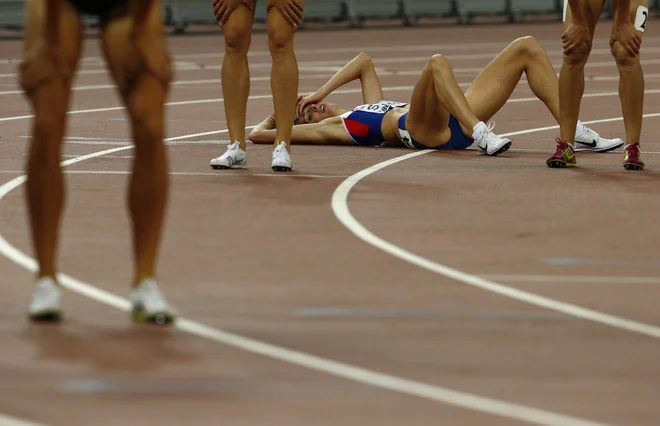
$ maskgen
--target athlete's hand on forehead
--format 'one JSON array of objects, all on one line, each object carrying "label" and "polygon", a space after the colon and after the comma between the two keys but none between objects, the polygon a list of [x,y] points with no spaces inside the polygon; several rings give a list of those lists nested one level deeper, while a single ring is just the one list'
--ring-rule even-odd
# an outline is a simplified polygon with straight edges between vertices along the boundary
[{"label": "athlete's hand on forehead", "polygon": [[267,11],[274,7],[279,11],[288,23],[294,27],[299,27],[302,22],[304,13],[303,8],[299,1],[295,0],[268,0]]},{"label": "athlete's hand on forehead", "polygon": [[309,105],[316,104],[320,102],[324,99],[323,95],[318,92],[307,96],[298,101],[297,115],[302,116],[306,112],[304,111]]},{"label": "athlete's hand on forehead", "polygon": [[213,0],[213,4],[214,14],[218,25],[222,28],[226,23],[233,11],[241,4],[245,5],[249,10],[254,10],[254,4],[253,0]]}]

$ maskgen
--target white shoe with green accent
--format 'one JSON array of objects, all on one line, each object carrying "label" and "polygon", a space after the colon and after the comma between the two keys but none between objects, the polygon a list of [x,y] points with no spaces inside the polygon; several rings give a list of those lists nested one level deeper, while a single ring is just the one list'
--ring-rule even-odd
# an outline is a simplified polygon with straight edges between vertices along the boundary
[{"label": "white shoe with green accent", "polygon": [[176,313],[163,296],[160,291],[154,279],[145,279],[134,290],[130,298],[132,306],[132,319],[137,322],[144,322],[160,324],[165,324],[173,322],[176,317]]}]

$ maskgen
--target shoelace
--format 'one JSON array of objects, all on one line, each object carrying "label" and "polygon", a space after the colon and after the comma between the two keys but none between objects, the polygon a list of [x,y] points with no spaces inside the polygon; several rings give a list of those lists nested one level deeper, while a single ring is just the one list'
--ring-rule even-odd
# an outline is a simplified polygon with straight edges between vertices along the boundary
[{"label": "shoelace", "polygon": [[495,122],[494,121],[490,121],[487,125],[486,131],[484,133],[484,138],[487,144],[492,141],[498,138],[500,138],[492,132],[495,126]]},{"label": "shoelace", "polygon": [[555,140],[557,144],[556,150],[556,154],[562,154],[564,150],[568,147],[568,143],[563,141],[559,138],[556,138]]},{"label": "shoelace", "polygon": [[238,141],[228,145],[228,146],[227,150],[230,151],[236,150],[238,149],[240,145]]},{"label": "shoelace", "polygon": [[629,146],[626,150],[630,156],[635,155],[633,156],[639,157],[639,153],[640,153],[638,144],[631,144],[633,145],[629,145]]},{"label": "shoelace", "polygon": [[585,126],[584,129],[590,139],[597,141],[599,139],[598,135],[594,130],[589,128]]},{"label": "shoelace", "polygon": [[278,155],[283,155],[286,151],[286,143],[284,142],[280,142],[280,143],[274,150],[274,152]]}]

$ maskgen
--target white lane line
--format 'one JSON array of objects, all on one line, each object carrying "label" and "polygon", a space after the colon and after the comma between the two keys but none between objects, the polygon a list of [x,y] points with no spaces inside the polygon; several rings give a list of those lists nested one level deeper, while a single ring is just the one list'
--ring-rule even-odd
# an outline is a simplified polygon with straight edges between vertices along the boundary
[{"label": "white lane line", "polygon": [[[344,179],[348,177],[347,175],[320,175],[312,174],[278,173],[245,173],[233,171],[218,171],[216,172],[169,172],[169,175],[176,176],[210,176],[231,178],[248,177],[266,177],[289,178],[302,178],[325,179]],[[64,170],[63,173],[74,175],[78,174],[85,175],[130,175],[132,171],[126,170]],[[21,174],[26,172],[24,171],[10,170],[6,171],[2,170],[0,174]],[[103,156],[103,158],[110,158],[110,156]],[[121,158],[135,158],[126,156]]]},{"label": "white lane line", "polygon": [[[220,84],[222,79],[197,79],[195,80],[179,80],[171,82],[171,86],[205,85],[203,84]],[[97,85],[90,85],[76,86],[72,88],[72,91],[88,91],[93,90],[116,89],[116,85],[112,84],[101,84]],[[333,74],[316,74],[314,75],[300,75],[299,80],[326,79],[332,77]],[[9,91],[0,91],[0,95],[23,95],[23,90],[11,90]],[[270,81],[270,76],[266,76],[262,77],[251,77],[249,81],[253,82]]]},{"label": "white lane line", "polygon": [[0,426],[46,426],[46,425],[12,417],[0,413]]},{"label": "white lane line", "polygon": [[[371,46],[360,46],[337,48],[328,48],[296,49],[296,54],[321,54],[348,53],[352,54],[360,51],[371,52],[416,51],[434,50],[441,54],[440,50],[477,50],[485,48],[495,48],[502,49],[511,43],[511,39],[502,41],[465,43],[435,44],[391,45],[385,46],[381,45]],[[225,55],[221,53],[211,52],[207,53],[179,54],[174,53],[173,57],[175,61],[194,59],[215,58],[222,59]],[[104,64],[105,58],[96,56],[82,57],[80,62],[90,62],[98,64]],[[269,50],[251,50],[248,54],[249,59],[250,57],[271,56]],[[18,64],[23,60],[20,58],[8,58],[4,59],[0,59],[0,64]],[[557,41],[554,39],[538,40],[541,45],[557,46]],[[660,41],[660,37],[645,36],[644,41],[650,44],[653,40]],[[598,54],[603,54],[610,53],[608,49],[593,49]],[[645,48],[644,52],[649,52]]]},{"label": "white lane line", "polygon": [[[660,339],[660,327],[623,318],[552,299],[533,293],[506,286],[490,280],[452,268],[417,255],[379,237],[370,231],[352,215],[348,206],[348,198],[351,190],[361,181],[367,177],[387,167],[434,151],[429,151],[416,152],[397,157],[374,165],[353,175],[340,184],[332,195],[331,204],[334,213],[338,220],[351,232],[360,239],[378,249],[411,264],[454,280],[509,298],[601,324],[655,338]],[[504,137],[525,134],[560,128],[556,125],[501,134]],[[588,124],[621,121],[622,117],[589,121],[583,124]],[[645,114],[644,118],[659,117],[660,113]]]},{"label": "white lane line", "polygon": [[[420,76],[421,71],[417,70],[388,70],[384,69],[378,71],[379,77]],[[178,80],[171,83],[174,86],[205,85],[208,84],[221,84],[221,79],[195,79],[191,80]],[[117,88],[114,84],[99,84],[97,85],[85,85],[72,87],[72,91],[114,90]],[[586,81],[618,81],[620,75],[599,76],[587,76]],[[310,74],[312,75],[301,74],[298,80],[314,80],[331,78],[333,74]],[[478,68],[457,68],[453,69],[454,74],[469,73],[478,73],[482,71],[484,67]],[[16,90],[0,91],[0,96],[5,95],[17,95],[21,96],[25,93],[21,90],[17,89]],[[250,82],[270,82],[270,76],[250,77]],[[645,74],[645,79],[651,79],[660,77],[660,74]],[[613,65],[609,62],[593,63],[589,65],[595,67],[601,65]],[[473,82],[466,82],[458,84],[462,87],[469,87]],[[660,60],[645,61],[644,64],[653,63],[660,63]],[[310,71],[313,69],[300,68],[301,73],[305,71]],[[526,82],[526,78],[521,78],[520,83]],[[557,69],[561,64],[554,65]]]},{"label": "white lane line", "polygon": [[[168,102],[165,106],[181,106],[210,103],[224,103],[224,98],[211,98],[209,99],[204,99],[185,101]],[[69,111],[67,114],[73,115],[124,110],[124,106],[111,107]],[[414,89],[414,86],[406,85],[408,86],[399,86],[383,87],[384,92],[410,91]],[[601,97],[618,96],[619,92],[599,92],[595,93],[586,93],[583,98]],[[506,103],[536,102],[540,100],[535,97],[529,97],[527,98],[517,98],[509,99]],[[354,89],[342,89],[334,91],[332,95],[362,93],[359,87]],[[0,122],[7,121],[13,121],[32,118],[34,115],[24,115],[20,116],[16,116],[0,118]],[[253,95],[249,96],[248,100],[256,100],[269,99],[273,96],[270,93],[263,95]],[[645,95],[651,95],[660,93],[660,89],[655,89],[651,90],[645,90]],[[311,92],[300,94],[304,95],[311,94]]]},{"label": "white lane line", "polygon": [[[529,407],[419,382],[374,371],[266,343],[210,327],[181,317],[175,323],[175,327],[190,334],[240,349],[255,354],[339,377],[359,383],[399,393],[422,398],[470,410],[545,426],[609,426],[604,424]],[[64,274],[58,274],[58,280],[61,285],[88,298],[123,311],[130,311],[130,301]],[[37,265],[35,260],[11,245],[4,237],[0,234],[0,253],[17,264],[31,271],[36,271]],[[89,154],[62,162],[63,167],[89,159],[126,150],[132,147],[119,147]],[[0,200],[27,180],[25,176],[20,176],[0,186]],[[175,140],[201,136],[200,133],[168,139]]]},{"label": "white lane line", "polygon": [[604,284],[660,284],[660,277],[641,277],[619,276],[604,276],[582,275],[556,275],[500,274],[478,274],[483,278],[496,281],[530,283],[565,283]]},{"label": "white lane line", "polygon": [[[327,71],[344,65],[347,59],[339,59],[319,61],[300,61],[298,65],[300,70],[321,71]],[[190,62],[175,61],[174,68],[177,73],[189,71],[216,71],[221,69],[222,64],[198,64]],[[440,50],[432,53],[444,53],[447,58],[453,61],[468,60],[491,59],[500,51],[471,54],[463,54],[445,53]],[[382,58],[375,55],[374,59],[377,64],[424,62],[430,58],[430,53],[424,56],[399,57],[391,58],[387,57]],[[108,75],[107,69],[103,66],[105,62],[98,62],[94,64],[102,68],[86,69],[79,69],[75,75]],[[272,66],[271,61],[266,62],[250,63],[250,69],[267,69]],[[587,68],[598,66],[613,66],[615,60],[588,63]],[[609,49],[595,49],[591,52],[591,56],[604,55],[610,55]],[[383,49],[370,48],[372,49],[353,49],[345,53],[354,54],[361,50],[367,53],[376,52]],[[547,56],[552,57],[563,56],[560,51],[546,50]],[[0,78],[17,78],[18,74],[14,72],[0,74]],[[644,48],[644,54],[660,52],[660,48]],[[651,60],[642,60],[643,65],[660,63],[652,58]],[[420,49],[412,49],[408,46],[401,51],[411,51]],[[497,44],[503,48],[507,43]],[[318,53],[322,53],[323,49],[319,49]],[[392,51],[390,47],[388,51]]]},{"label": "white lane line", "polygon": [[[296,55],[307,54],[355,53],[361,51],[382,51],[386,52],[397,51],[418,51],[439,49],[456,50],[466,50],[479,49],[489,47],[503,47],[508,45],[511,41],[500,41],[498,42],[476,43],[429,44],[423,45],[416,44],[410,45],[384,46],[380,45],[372,46],[332,48],[296,49]],[[223,58],[225,54],[212,52],[210,53],[176,54],[172,55],[175,61],[186,59]],[[100,65],[105,63],[105,58],[96,56],[82,57],[80,62],[92,62]],[[265,56],[270,56],[270,51],[266,50],[250,50],[247,58]],[[0,59],[0,64],[14,64],[18,65],[22,62],[22,58],[8,58],[6,59]],[[643,39],[648,42],[649,36]],[[547,43],[552,43],[548,39]]]}]

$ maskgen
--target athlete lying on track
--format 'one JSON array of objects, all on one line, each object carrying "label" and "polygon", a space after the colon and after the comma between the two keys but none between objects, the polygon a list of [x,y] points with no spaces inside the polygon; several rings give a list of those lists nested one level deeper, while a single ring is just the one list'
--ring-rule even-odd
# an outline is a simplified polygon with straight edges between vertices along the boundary
[{"label": "athlete lying on track", "polygon": [[[414,88],[410,103],[384,101],[382,88],[375,69],[368,55],[361,53],[340,70],[314,94],[300,100],[298,104],[298,125],[294,126],[292,140],[293,144],[356,144],[366,146],[406,146],[410,148],[447,150],[466,149],[476,141],[478,150],[489,155],[497,155],[509,149],[512,142],[493,133],[493,124],[485,124],[508,100],[524,73],[533,92],[547,107],[558,122],[559,116],[558,78],[543,47],[533,37],[523,37],[514,41],[492,60],[476,78],[465,94],[460,89],[448,60],[440,55],[434,55],[428,62]],[[600,152],[610,151],[623,145],[622,139],[604,140],[594,131],[578,122],[575,141],[580,147],[576,150]],[[348,111],[333,103],[321,102],[336,89],[356,79],[361,80],[363,104]],[[273,143],[275,136],[275,123],[272,115],[252,130],[249,139],[258,144]]]}]

